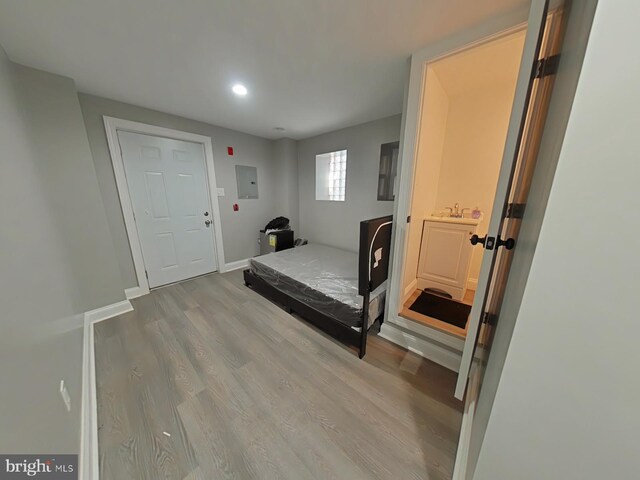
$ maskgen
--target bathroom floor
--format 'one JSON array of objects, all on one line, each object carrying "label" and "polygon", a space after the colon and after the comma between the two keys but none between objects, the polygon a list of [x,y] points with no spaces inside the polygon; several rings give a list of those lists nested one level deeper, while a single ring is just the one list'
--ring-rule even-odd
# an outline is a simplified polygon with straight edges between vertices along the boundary
[{"label": "bathroom floor", "polygon": [[[463,329],[434,318],[421,314],[410,309],[411,306],[420,294],[422,291],[417,288],[404,304],[400,315],[408,319],[418,322],[464,339],[467,331],[466,327]],[[468,305],[472,305],[475,295],[475,290],[468,290],[462,300],[462,302]]]}]

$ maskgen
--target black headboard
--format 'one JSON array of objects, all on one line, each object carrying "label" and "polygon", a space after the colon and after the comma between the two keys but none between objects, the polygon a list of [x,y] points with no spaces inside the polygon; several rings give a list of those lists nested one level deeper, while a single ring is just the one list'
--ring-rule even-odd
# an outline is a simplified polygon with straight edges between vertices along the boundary
[{"label": "black headboard", "polygon": [[391,251],[392,216],[386,216],[360,222],[359,264],[358,273],[358,286],[359,294],[364,296],[366,292],[374,290],[387,279],[389,271],[389,262]]}]

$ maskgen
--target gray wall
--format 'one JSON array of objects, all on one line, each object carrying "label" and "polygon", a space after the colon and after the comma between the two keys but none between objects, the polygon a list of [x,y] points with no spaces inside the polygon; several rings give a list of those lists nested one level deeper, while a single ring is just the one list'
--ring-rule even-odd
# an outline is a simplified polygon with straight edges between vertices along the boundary
[{"label": "gray wall", "polygon": [[83,312],[124,300],[124,290],[121,276],[115,260],[115,252],[101,197],[74,82],[68,78],[21,66],[15,65],[16,80],[24,94],[24,114],[32,132],[32,145],[41,161],[39,165],[41,174],[47,179],[45,185],[58,229],[64,233],[64,246],[73,276],[78,280],[80,287],[78,303]]},{"label": "gray wall", "polygon": [[483,443],[474,479],[562,480],[637,479],[640,468],[638,445],[640,390],[638,379],[640,325],[637,302],[639,260],[636,254],[640,227],[637,217],[638,201],[640,106],[640,53],[637,48],[637,20],[640,16],[640,3],[634,0],[599,2],[539,239]]},{"label": "gray wall", "polygon": [[289,218],[292,227],[297,235],[299,226],[299,199],[298,174],[297,141],[292,139],[285,138],[273,141],[273,158],[276,165],[279,177],[276,193],[279,199],[278,204],[282,206],[282,211],[278,214]]},{"label": "gray wall", "polygon": [[[356,252],[358,248],[359,222],[369,218],[392,214],[394,201],[377,201],[377,192],[380,150],[381,144],[399,140],[401,119],[400,114],[383,119],[336,131],[299,141],[298,149],[299,201],[300,230],[298,236],[302,236],[312,241]],[[343,149],[347,149],[347,179],[346,198],[345,202],[319,201],[315,200],[315,155]]]},{"label": "gray wall", "polygon": [[[80,426],[83,310],[123,299],[118,272],[107,265],[116,259],[104,224],[105,218],[95,188],[97,184],[73,82],[69,79],[13,65],[0,47],[0,222],[2,226],[0,237],[0,374],[0,451],[7,453],[78,453]],[[58,391],[60,379],[65,379],[71,396],[73,410],[68,414]]]},{"label": "gray wall", "polygon": [[[225,196],[219,198],[221,213],[225,258],[226,263],[251,257],[258,253],[258,230],[285,208],[281,203],[284,199],[276,193],[280,182],[279,174],[273,160],[272,142],[266,139],[112,100],[80,93],[79,97],[85,124],[108,222],[116,249],[118,265],[126,288],[137,286],[137,282],[106,139],[102,116],[105,115],[208,136],[212,139],[217,186],[225,188]],[[238,164],[258,167],[259,199],[238,199],[234,167]],[[234,156],[227,156],[227,146],[234,146]],[[236,202],[240,207],[239,212],[233,212],[232,206]]]}]

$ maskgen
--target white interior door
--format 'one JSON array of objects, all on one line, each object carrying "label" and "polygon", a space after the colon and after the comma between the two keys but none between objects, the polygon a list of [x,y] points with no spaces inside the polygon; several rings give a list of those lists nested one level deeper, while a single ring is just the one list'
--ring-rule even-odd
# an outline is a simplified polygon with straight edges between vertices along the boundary
[{"label": "white interior door", "polygon": [[213,230],[213,219],[209,194],[204,150],[201,144],[123,131],[118,131],[118,135],[126,177],[149,284],[153,288],[211,272],[217,270]]},{"label": "white interior door", "polygon": [[[527,130],[532,127],[529,107],[531,103],[545,29],[548,10],[548,0],[533,0],[530,11],[525,42],[520,67],[495,198],[488,232],[483,241],[484,253],[477,289],[469,319],[469,324],[456,386],[455,396],[460,399],[464,397],[479,338],[480,326],[495,314],[489,306],[501,304],[510,262],[509,248],[502,244],[500,239],[516,239],[518,222],[509,222],[507,208],[515,190],[520,188],[519,183],[525,179],[524,171],[518,167]],[[529,178],[533,170],[528,170]],[[520,198],[521,204],[525,201]]]}]

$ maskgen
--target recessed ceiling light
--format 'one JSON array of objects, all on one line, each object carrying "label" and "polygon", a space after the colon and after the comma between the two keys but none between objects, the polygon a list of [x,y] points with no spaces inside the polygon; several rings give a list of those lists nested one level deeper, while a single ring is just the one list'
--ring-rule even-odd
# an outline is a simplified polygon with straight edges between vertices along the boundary
[{"label": "recessed ceiling light", "polygon": [[234,84],[232,88],[233,93],[234,93],[239,96],[246,96],[248,92],[247,88],[244,85],[240,84]]}]

